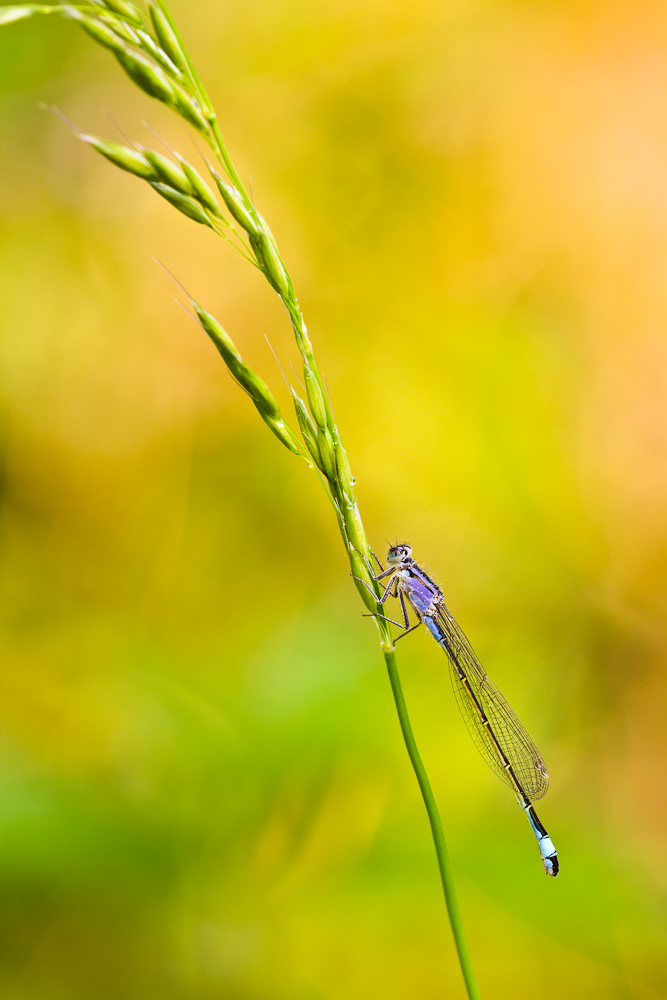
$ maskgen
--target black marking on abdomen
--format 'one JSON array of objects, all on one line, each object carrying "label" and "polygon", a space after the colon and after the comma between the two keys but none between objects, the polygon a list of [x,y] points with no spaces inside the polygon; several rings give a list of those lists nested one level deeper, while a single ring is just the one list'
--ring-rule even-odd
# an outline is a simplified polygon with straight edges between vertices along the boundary
[{"label": "black marking on abdomen", "polygon": [[542,837],[548,837],[548,833],[539,819],[532,804],[531,803],[527,811],[529,812],[533,822],[536,828],[539,832]]}]

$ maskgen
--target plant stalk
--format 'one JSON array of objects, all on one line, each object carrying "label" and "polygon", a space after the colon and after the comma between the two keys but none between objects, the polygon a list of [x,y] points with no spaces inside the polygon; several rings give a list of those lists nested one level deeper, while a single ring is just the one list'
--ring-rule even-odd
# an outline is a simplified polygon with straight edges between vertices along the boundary
[{"label": "plant stalk", "polygon": [[451,865],[443,831],[441,819],[429,780],[414,737],[402,688],[394,650],[384,647],[383,652],[405,745],[419,785],[430,823],[445,900],[459,961],[469,1000],[482,1000],[479,991],[464,930],[456,893]]}]

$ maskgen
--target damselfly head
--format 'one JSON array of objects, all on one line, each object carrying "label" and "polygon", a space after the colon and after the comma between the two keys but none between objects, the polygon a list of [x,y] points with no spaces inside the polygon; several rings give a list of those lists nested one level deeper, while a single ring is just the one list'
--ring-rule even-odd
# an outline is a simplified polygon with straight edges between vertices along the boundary
[{"label": "damselfly head", "polygon": [[412,552],[411,546],[407,544],[399,544],[390,547],[388,551],[387,560],[390,565],[397,565],[405,563],[411,560]]}]

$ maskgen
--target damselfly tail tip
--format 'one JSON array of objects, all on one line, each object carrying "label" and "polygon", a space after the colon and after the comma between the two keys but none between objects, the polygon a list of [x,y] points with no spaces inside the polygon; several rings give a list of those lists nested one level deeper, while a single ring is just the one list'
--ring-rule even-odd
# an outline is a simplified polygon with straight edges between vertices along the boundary
[{"label": "damselfly tail tip", "polygon": [[559,873],[559,863],[557,855],[555,853],[549,857],[542,858],[542,861],[544,868],[546,874],[552,877],[557,877]]}]

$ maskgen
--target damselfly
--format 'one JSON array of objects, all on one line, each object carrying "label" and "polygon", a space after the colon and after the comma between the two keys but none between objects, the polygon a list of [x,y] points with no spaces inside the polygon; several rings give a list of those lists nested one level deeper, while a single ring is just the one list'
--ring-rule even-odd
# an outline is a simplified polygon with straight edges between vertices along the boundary
[{"label": "damselfly", "polygon": [[[411,546],[399,543],[389,548],[387,559],[389,566],[376,575],[376,580],[387,581],[379,603],[384,604],[389,596],[399,597],[404,623],[386,619],[404,630],[399,639],[423,623],[448,656],[451,678],[458,704],[469,731],[483,758],[495,773],[513,789],[537,839],[544,870],[550,876],[558,876],[559,868],[557,853],[531,802],[544,796],[548,787],[548,771],[538,751],[517,717],[499,690],[488,678],[465,635],[445,605],[443,595],[438,586],[413,559]],[[419,621],[411,626],[406,604],[406,597]]]}]

